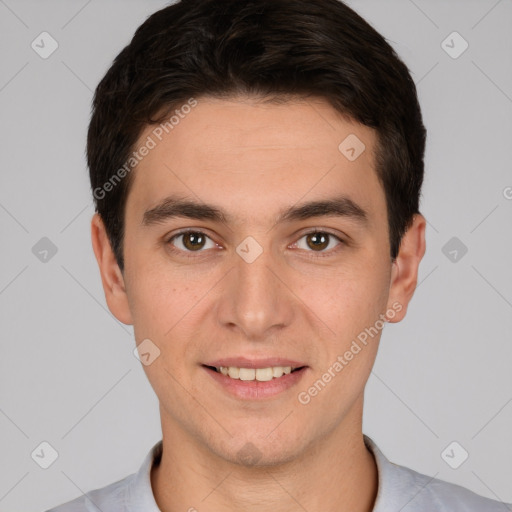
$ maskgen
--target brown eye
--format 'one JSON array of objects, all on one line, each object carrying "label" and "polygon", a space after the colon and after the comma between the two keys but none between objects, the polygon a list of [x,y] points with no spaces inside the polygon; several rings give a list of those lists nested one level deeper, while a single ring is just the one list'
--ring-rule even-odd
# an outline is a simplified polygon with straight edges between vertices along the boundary
[{"label": "brown eye", "polygon": [[330,250],[341,244],[342,240],[335,235],[328,232],[318,231],[314,231],[304,235],[296,244],[298,248],[311,252],[330,252]]},{"label": "brown eye", "polygon": [[[199,231],[188,231],[186,232],[180,233],[170,238],[171,239],[167,242],[180,250],[186,252],[200,252],[204,249],[213,248],[216,244],[206,235]],[[210,246],[206,246],[209,242]]]},{"label": "brown eye", "polygon": [[329,242],[329,235],[325,233],[319,232],[317,233],[313,233],[306,236],[307,243],[309,247],[315,250],[323,250],[328,246]]},{"label": "brown eye", "polygon": [[201,233],[190,232],[182,235],[183,237],[183,245],[188,249],[192,251],[200,249],[204,246],[205,242],[205,236]]}]

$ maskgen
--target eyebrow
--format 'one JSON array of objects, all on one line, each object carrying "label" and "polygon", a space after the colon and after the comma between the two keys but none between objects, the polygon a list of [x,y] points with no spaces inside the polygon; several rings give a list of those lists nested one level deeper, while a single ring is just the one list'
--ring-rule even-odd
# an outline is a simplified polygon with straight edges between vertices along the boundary
[{"label": "eyebrow", "polygon": [[[146,226],[162,223],[172,218],[181,217],[198,220],[210,220],[214,222],[229,224],[232,220],[231,216],[222,209],[213,205],[198,202],[174,196],[168,196],[154,207],[144,212],[142,224]],[[296,205],[280,211],[276,220],[276,224],[324,216],[346,217],[366,226],[368,222],[368,212],[350,198],[344,195],[326,199],[307,202]]]}]

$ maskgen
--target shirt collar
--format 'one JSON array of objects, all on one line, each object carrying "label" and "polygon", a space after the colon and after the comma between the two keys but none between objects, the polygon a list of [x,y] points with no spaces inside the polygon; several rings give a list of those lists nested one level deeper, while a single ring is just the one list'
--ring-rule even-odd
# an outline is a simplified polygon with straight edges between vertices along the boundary
[{"label": "shirt collar", "polygon": [[146,512],[161,512],[156,503],[152,489],[151,480],[151,471],[153,464],[159,464],[161,459],[163,446],[162,439],[152,447],[146,456],[139,470],[135,475],[128,488],[125,506],[127,512],[138,512],[142,510]]}]

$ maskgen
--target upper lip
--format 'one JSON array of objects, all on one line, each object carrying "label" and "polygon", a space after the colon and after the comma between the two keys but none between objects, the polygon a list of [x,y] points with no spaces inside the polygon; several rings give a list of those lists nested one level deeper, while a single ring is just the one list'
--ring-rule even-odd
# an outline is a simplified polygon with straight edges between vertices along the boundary
[{"label": "upper lip", "polygon": [[277,357],[273,357],[258,359],[249,359],[245,357],[231,357],[229,358],[224,358],[205,363],[204,365],[218,368],[221,367],[227,367],[252,368],[257,369],[280,366],[285,367],[299,368],[306,365],[299,361]]}]

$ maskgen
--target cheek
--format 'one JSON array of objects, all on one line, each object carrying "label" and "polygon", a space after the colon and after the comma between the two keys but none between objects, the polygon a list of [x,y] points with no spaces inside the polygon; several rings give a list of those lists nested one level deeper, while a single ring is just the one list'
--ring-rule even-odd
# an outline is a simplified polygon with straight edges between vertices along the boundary
[{"label": "cheek", "polygon": [[[169,273],[153,265],[147,265],[133,258],[127,270],[129,276],[127,289],[134,325],[135,332],[137,341],[141,337],[155,338],[160,339],[176,322],[188,291],[183,289],[181,282],[176,282]],[[177,297],[182,298],[180,302]]]},{"label": "cheek", "polygon": [[[387,277],[388,273],[384,265],[369,265],[367,260],[359,265],[354,265],[342,271],[333,272],[330,279],[322,280],[321,285],[315,286],[309,285],[302,290],[303,296],[308,297],[307,304],[330,329],[329,337],[315,349],[321,356],[310,381],[303,388],[301,398],[312,403],[312,411],[316,414],[325,414],[326,409],[331,410],[331,421],[340,414],[344,414],[357,399],[362,391],[371,371],[377,353],[380,337],[385,326],[380,315],[386,312],[388,283]],[[340,399],[333,402],[333,396]]]},{"label": "cheek", "polygon": [[381,265],[367,261],[362,258],[359,263],[354,262],[350,265],[341,266],[328,273],[309,275],[307,279],[303,279],[300,294],[304,301],[335,333],[336,339],[341,341],[358,334],[359,331],[374,324],[386,307],[389,288],[389,272]]},{"label": "cheek", "polygon": [[130,274],[129,287],[129,300],[134,324],[134,332],[137,343],[146,338],[153,340],[163,351],[176,353],[184,349],[182,340],[194,340],[193,331],[195,326],[199,325],[203,302],[207,299],[207,293],[212,287],[214,280],[211,275],[189,270],[184,268],[173,268],[155,261],[137,262],[134,258],[131,267],[137,271]]}]

